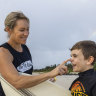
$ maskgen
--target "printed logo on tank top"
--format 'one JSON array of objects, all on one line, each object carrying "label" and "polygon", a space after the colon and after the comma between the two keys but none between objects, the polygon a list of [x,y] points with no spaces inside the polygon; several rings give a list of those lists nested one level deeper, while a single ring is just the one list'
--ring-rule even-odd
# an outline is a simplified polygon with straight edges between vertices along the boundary
[{"label": "printed logo on tank top", "polygon": [[83,85],[80,81],[78,81],[74,83],[71,89],[71,95],[74,96],[87,96],[89,95],[85,94],[85,89]]},{"label": "printed logo on tank top", "polygon": [[18,71],[23,72],[24,72],[31,69],[33,65],[32,64],[31,60],[27,60],[29,61],[26,61],[20,64],[17,68]]}]

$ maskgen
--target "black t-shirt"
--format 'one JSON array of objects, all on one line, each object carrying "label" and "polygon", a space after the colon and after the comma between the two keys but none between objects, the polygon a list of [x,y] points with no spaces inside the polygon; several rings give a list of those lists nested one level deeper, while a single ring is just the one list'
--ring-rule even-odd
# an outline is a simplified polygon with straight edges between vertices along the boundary
[{"label": "black t-shirt", "polygon": [[93,69],[89,69],[91,70],[88,70],[84,72],[79,73],[79,77],[73,81],[73,82],[70,88],[68,89],[71,90],[71,95],[74,96],[96,96],[96,73]]},{"label": "black t-shirt", "polygon": [[[16,51],[15,49],[11,47],[8,43],[5,43],[0,46],[1,47],[3,47],[9,50],[10,54],[11,53],[13,57],[13,62],[12,62],[15,67],[19,73],[20,72],[30,74],[32,74],[33,68],[32,62],[32,58],[30,53],[29,50],[26,45],[22,45],[22,47],[23,51],[21,52]],[[1,88],[0,86],[0,90],[3,90]],[[4,95],[0,95],[1,96],[2,96]],[[2,94],[3,94],[3,93],[2,92]]]}]

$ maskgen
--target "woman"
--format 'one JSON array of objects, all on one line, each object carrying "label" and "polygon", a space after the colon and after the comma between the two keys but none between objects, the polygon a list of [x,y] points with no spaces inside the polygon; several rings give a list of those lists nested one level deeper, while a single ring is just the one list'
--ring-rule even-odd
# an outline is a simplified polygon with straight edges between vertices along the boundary
[{"label": "woman", "polygon": [[[63,65],[69,60],[65,61],[53,70],[51,71],[50,72],[35,76],[25,76],[19,75],[18,71],[19,72],[23,72],[26,73],[31,74],[33,70],[32,59],[31,60],[31,55],[26,45],[25,46],[29,33],[29,19],[21,12],[12,12],[6,17],[5,22],[5,31],[8,32],[9,40],[5,43],[0,46],[0,72],[5,79],[16,88],[18,89],[31,87],[36,85],[44,81],[54,77],[58,75],[61,75],[66,73],[67,72],[67,68]],[[3,96],[5,95],[1,91],[0,94],[2,93],[0,96]],[[1,89],[0,90],[2,91]]]}]

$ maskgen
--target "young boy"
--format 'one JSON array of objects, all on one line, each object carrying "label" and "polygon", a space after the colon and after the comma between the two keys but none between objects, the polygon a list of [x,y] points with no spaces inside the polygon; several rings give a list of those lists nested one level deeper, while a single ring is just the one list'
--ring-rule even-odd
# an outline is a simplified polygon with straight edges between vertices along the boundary
[{"label": "young boy", "polygon": [[96,73],[93,68],[93,66],[96,61],[96,43],[93,41],[87,40],[85,41],[81,41],[76,43],[71,49],[71,62],[73,67],[73,71],[75,72],[79,72],[79,77],[73,81],[73,82],[70,88],[68,89],[71,90],[71,95],[74,96],[96,96]]}]

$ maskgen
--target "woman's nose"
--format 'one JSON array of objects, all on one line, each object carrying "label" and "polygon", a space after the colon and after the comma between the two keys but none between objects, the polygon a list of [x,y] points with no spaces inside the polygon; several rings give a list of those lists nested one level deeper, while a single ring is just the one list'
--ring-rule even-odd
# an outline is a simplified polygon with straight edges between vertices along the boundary
[{"label": "woman's nose", "polygon": [[29,35],[29,33],[30,32],[26,31],[25,30],[24,35]]},{"label": "woman's nose", "polygon": [[73,60],[72,56],[70,59],[71,63]]}]

